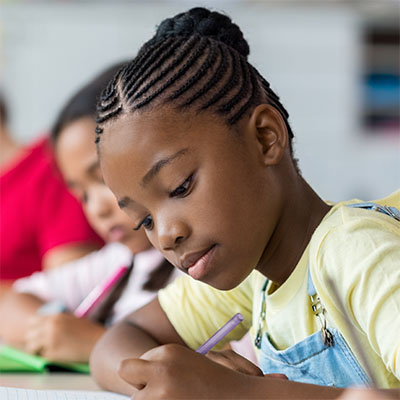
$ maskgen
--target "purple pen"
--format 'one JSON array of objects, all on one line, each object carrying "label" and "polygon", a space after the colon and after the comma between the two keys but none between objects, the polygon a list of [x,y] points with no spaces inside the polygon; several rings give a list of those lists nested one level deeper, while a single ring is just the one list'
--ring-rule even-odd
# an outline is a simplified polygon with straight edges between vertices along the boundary
[{"label": "purple pen", "polygon": [[217,331],[203,344],[195,351],[204,355],[209,351],[229,333],[240,323],[242,322],[244,318],[241,313],[237,313],[225,324]]}]

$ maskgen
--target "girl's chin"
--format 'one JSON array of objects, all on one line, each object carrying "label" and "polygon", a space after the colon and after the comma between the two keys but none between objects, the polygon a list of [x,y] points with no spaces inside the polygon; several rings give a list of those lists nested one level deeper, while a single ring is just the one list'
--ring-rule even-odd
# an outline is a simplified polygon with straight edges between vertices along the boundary
[{"label": "girl's chin", "polygon": [[248,275],[243,277],[241,276],[234,276],[228,271],[223,271],[222,273],[208,276],[202,281],[207,284],[219,290],[226,291],[234,289],[242,283],[246,279]]},{"label": "girl's chin", "polygon": [[223,291],[228,291],[236,288],[241,282],[237,283],[238,284],[224,282],[220,280],[218,281],[203,282],[215,288],[216,289]]}]

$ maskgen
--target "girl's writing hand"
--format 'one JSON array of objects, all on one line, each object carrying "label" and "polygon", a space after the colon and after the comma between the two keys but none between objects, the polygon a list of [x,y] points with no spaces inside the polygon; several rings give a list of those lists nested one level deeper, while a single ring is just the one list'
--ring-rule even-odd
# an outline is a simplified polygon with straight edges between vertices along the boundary
[{"label": "girl's writing hand", "polygon": [[170,344],[155,348],[147,352],[139,359],[129,359],[122,361],[119,370],[119,375],[127,382],[139,390],[133,396],[134,400],[157,399],[205,399],[216,398],[221,399],[234,398],[248,398],[249,382],[250,376],[227,368],[181,345]]},{"label": "girl's writing hand", "polygon": [[218,352],[212,352],[207,353],[207,357],[216,362],[226,367],[245,374],[257,376],[265,376],[273,378],[284,379],[288,379],[286,375],[277,373],[269,374],[264,375],[260,368],[245,358],[236,353],[231,349]]},{"label": "girl's writing hand", "polygon": [[251,362],[245,358],[241,356],[232,350],[228,350],[218,351],[211,351],[207,353],[207,357],[213,361],[235,371],[250,375],[263,376],[261,369]]},{"label": "girl's writing hand", "polygon": [[61,313],[49,315],[37,315],[31,318],[29,322],[29,328],[25,337],[25,350],[31,353],[40,355],[52,361],[69,362],[88,362],[91,350],[96,342],[102,335],[105,331],[104,327],[85,318],[80,319],[69,313]]}]

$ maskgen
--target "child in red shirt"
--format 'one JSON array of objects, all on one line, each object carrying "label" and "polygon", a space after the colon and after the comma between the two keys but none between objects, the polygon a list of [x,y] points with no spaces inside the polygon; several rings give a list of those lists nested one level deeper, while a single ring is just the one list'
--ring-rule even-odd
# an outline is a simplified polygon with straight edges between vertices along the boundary
[{"label": "child in red shirt", "polygon": [[[13,280],[28,275],[43,268],[52,267],[79,257],[101,246],[102,242],[89,225],[78,202],[69,192],[65,184],[59,175],[53,162],[51,150],[47,137],[38,141],[25,149],[15,146],[16,152],[8,159],[1,157],[0,190],[0,281]],[[5,112],[1,115],[0,132],[1,142],[5,145],[9,142],[5,122]]]}]

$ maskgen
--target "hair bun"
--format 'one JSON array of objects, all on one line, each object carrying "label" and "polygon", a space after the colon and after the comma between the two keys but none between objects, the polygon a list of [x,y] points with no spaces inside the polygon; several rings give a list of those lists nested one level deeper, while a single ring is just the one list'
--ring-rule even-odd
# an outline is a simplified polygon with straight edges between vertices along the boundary
[{"label": "hair bun", "polygon": [[241,30],[228,16],[202,8],[193,8],[185,12],[178,14],[171,18],[165,19],[158,27],[154,39],[159,39],[163,37],[174,36],[181,36],[188,37],[196,34],[212,38],[221,42],[237,50],[242,55],[247,58],[249,54],[249,47],[247,42],[244,38]]}]

